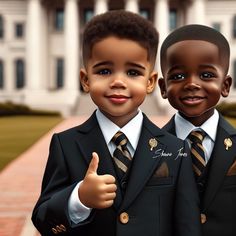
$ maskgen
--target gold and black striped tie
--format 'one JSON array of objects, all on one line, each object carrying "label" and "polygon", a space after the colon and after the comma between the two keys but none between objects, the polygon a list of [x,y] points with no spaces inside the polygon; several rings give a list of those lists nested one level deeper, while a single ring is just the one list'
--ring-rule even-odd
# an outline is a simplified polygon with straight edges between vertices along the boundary
[{"label": "gold and black striped tie", "polygon": [[203,146],[202,143],[203,140],[206,135],[206,133],[202,130],[196,130],[198,131],[193,131],[189,134],[188,139],[190,140],[191,144],[191,154],[194,172],[195,172],[196,176],[197,177],[201,176],[204,170],[206,165],[205,156],[205,151]]},{"label": "gold and black striped tie", "polygon": [[124,133],[123,133],[119,131],[119,132],[116,133],[112,139],[112,140],[116,146],[116,148],[113,154],[113,159],[116,165],[117,169],[117,173],[120,180],[124,177],[127,172],[129,167],[131,163],[132,158],[130,153],[127,147],[128,140]]}]

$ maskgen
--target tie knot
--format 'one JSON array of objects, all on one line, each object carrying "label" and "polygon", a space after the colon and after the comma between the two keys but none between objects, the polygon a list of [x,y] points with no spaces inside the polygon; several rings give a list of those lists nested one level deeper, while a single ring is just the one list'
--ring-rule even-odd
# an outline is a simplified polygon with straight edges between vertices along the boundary
[{"label": "tie knot", "polygon": [[128,140],[125,134],[120,131],[119,131],[113,136],[112,140],[115,144],[117,146],[125,146],[127,144]]},{"label": "tie knot", "polygon": [[198,143],[202,143],[202,142],[206,135],[206,132],[202,130],[194,130],[196,131],[192,131],[189,135],[188,137],[191,142]]}]

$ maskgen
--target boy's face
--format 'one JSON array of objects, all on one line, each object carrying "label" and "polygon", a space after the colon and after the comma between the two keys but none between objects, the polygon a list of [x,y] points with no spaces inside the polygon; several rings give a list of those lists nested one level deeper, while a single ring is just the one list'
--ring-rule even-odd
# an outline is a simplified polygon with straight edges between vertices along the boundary
[{"label": "boy's face", "polygon": [[166,55],[162,70],[164,79],[159,79],[159,84],[163,98],[168,98],[170,104],[182,114],[186,118],[195,125],[200,125],[206,121],[214,112],[214,108],[222,95],[224,97],[228,96],[230,87],[232,80],[230,76],[226,76],[225,73],[224,63],[220,60],[219,48],[215,45],[206,41],[196,40],[186,40],[174,44],[167,49]]},{"label": "boy's face", "polygon": [[138,113],[138,108],[144,100],[147,93],[151,93],[155,86],[157,75],[156,73],[152,71],[152,66],[148,58],[147,50],[134,41],[126,39],[121,39],[116,37],[110,36],[94,44],[91,53],[91,55],[86,66],[86,70],[82,69],[80,73],[80,78],[84,91],[89,92],[93,101],[107,117],[120,127],[123,126]]}]

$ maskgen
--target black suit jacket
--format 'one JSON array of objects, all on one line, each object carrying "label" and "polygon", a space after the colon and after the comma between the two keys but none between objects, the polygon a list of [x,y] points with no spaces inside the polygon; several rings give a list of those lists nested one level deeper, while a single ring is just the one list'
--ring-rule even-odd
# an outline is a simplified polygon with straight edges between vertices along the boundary
[{"label": "black suit jacket", "polygon": [[[236,234],[236,168],[234,168],[234,173],[230,174],[230,167],[236,162],[236,130],[220,115],[215,143],[209,163],[208,176],[206,183],[205,192],[202,199],[201,206],[201,211],[206,217],[206,222],[202,224],[203,232],[203,236],[235,236]],[[175,135],[176,135],[174,117],[162,128]],[[230,139],[233,144],[228,146],[228,151],[225,142],[226,139]]]},{"label": "black suit jacket", "polygon": [[[63,235],[102,236],[141,236],[145,235],[154,236],[170,236],[174,235],[183,236],[200,236],[200,222],[197,191],[194,181],[189,155],[189,151],[185,149],[185,143],[181,140],[161,130],[144,116],[143,124],[140,138],[137,149],[134,155],[129,179],[124,197],[122,197],[120,186],[118,185],[117,194],[113,206],[102,210],[93,209],[89,218],[83,222],[76,225],[71,222],[68,215],[68,200],[70,195],[76,184],[84,178],[91,159],[91,155],[93,151],[97,152],[100,158],[98,170],[98,174],[110,174],[116,177],[112,159],[97,121],[94,113],[84,124],[54,135],[51,141],[49,156],[43,180],[41,195],[34,209],[32,217],[33,222],[42,235],[54,235],[54,233]],[[130,217],[125,225],[120,218],[124,212]],[[159,142],[156,147],[151,148],[149,140],[154,138]]]}]

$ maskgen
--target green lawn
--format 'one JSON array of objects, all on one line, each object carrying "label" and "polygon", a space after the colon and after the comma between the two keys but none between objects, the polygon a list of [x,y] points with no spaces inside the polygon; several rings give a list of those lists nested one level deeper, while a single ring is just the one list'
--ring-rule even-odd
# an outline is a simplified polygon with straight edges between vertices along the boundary
[{"label": "green lawn", "polygon": [[[43,135],[61,121],[62,121],[62,117],[51,116],[53,117],[43,116],[12,116],[8,117],[0,117],[0,171],[12,160],[16,158],[20,154],[29,147]],[[227,119],[234,127],[236,127],[236,119],[228,118]]]},{"label": "green lawn", "polygon": [[20,154],[29,147],[43,135],[47,132],[62,120],[62,118],[58,116],[10,116],[6,117],[0,117],[0,171],[12,160],[16,158]]}]

